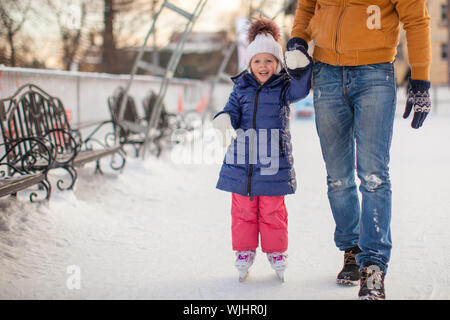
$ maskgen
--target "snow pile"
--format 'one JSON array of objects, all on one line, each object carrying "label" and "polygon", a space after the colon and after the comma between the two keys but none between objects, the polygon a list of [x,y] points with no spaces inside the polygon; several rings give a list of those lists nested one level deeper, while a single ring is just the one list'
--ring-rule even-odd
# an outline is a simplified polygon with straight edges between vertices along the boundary
[{"label": "snow pile", "polygon": [[[289,213],[289,257],[285,283],[280,283],[264,255],[259,249],[250,275],[245,283],[239,283],[231,246],[230,215],[230,194],[214,189],[221,164],[213,163],[183,164],[173,162],[168,153],[161,159],[148,158],[144,160],[128,157],[124,171],[120,174],[105,170],[105,175],[93,175],[94,166],[88,165],[80,171],[75,191],[54,192],[49,203],[29,203],[27,199],[0,198],[0,299],[356,299],[358,288],[342,288],[335,285],[335,277],[342,265],[343,257],[333,244],[334,224],[327,200],[325,171],[314,123],[309,121],[293,121],[292,137],[299,188],[297,193],[286,200]],[[448,195],[450,152],[448,145],[450,134],[450,118],[431,116],[420,130],[410,129],[408,120],[396,119],[391,162],[393,193],[393,209],[392,232],[394,248],[386,284],[387,296],[391,299],[450,299],[450,201]]]}]

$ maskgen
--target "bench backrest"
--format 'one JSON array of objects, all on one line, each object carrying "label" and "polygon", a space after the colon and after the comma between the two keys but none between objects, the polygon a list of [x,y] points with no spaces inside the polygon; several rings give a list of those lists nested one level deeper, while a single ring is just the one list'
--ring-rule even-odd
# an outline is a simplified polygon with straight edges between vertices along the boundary
[{"label": "bench backrest", "polygon": [[[72,152],[76,147],[69,135],[64,133],[64,131],[70,131],[70,125],[68,121],[64,107],[60,99],[53,97],[38,87],[32,84],[27,84],[18,89],[11,97],[5,98],[0,100],[0,119],[3,141],[7,144],[18,139],[32,137],[43,137],[57,147],[59,153]],[[21,144],[25,149],[27,144]]]},{"label": "bench backrest", "polygon": [[[108,98],[108,105],[115,132],[118,128],[116,127],[119,122],[119,115],[121,104],[123,100],[124,92],[124,87],[120,87],[116,89],[113,95]],[[138,124],[139,122],[139,118],[135,102],[132,96],[127,95],[127,101],[125,105],[125,109],[123,117],[123,120],[129,121],[133,123]],[[120,137],[126,137],[131,133],[125,129],[120,129]]]},{"label": "bench backrest", "polygon": [[[143,102],[143,107],[145,112],[145,116],[148,121],[149,121],[152,116],[154,108],[156,104],[157,99],[157,95],[154,91],[150,90]],[[168,116],[164,102],[162,104],[160,116],[157,126],[157,128],[161,130],[167,128],[169,125],[168,120]]]},{"label": "bench backrest", "polygon": [[[125,109],[123,119],[124,120],[137,124],[148,125],[157,99],[157,95],[154,91],[150,90],[148,94],[144,99],[142,104],[144,113],[143,119],[139,119],[139,117],[135,101],[133,97],[127,94],[127,101],[125,105]],[[114,125],[120,123],[118,119],[121,104],[123,99],[124,93],[124,87],[120,87],[116,89],[113,95],[108,98],[108,105],[109,109]],[[159,129],[164,128],[168,126],[167,119],[167,113],[165,109],[165,105],[163,104],[158,126]],[[120,136],[126,136],[131,133],[124,129],[120,129]],[[141,120],[145,121],[147,124],[142,124]]]}]

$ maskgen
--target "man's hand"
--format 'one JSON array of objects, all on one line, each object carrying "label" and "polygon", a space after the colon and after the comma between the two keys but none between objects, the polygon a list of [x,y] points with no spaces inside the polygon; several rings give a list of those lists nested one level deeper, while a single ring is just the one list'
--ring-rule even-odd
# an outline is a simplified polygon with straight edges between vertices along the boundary
[{"label": "man's hand", "polygon": [[414,109],[414,114],[411,126],[416,129],[421,127],[431,108],[431,101],[429,93],[430,86],[430,82],[425,80],[415,80],[409,79],[409,88],[407,101],[403,118],[407,119],[412,109]]},{"label": "man's hand", "polygon": [[306,41],[300,38],[291,38],[288,42],[286,46],[287,50],[285,54],[285,63],[288,74],[295,79],[299,79],[304,73],[313,63],[312,59],[307,52],[308,48]]}]

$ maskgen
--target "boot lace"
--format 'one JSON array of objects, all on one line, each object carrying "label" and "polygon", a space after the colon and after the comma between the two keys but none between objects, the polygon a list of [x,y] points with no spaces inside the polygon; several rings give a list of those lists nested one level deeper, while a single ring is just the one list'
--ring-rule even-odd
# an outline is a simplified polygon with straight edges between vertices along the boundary
[{"label": "boot lace", "polygon": [[236,253],[237,257],[237,260],[242,261],[246,261],[247,263],[254,254],[254,252],[250,251],[241,251],[243,252],[238,252]]},{"label": "boot lace", "polygon": [[344,263],[345,265],[350,264],[357,264],[356,261],[356,254],[352,252],[347,252],[345,253],[344,254]]}]

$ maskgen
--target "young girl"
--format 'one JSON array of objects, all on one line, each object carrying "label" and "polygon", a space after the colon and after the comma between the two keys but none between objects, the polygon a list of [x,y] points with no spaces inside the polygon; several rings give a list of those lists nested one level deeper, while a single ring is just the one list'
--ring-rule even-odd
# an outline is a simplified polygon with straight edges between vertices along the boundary
[{"label": "young girl", "polygon": [[284,271],[287,265],[285,253],[288,245],[287,214],[283,195],[295,193],[296,184],[289,130],[289,105],[303,98],[309,93],[312,63],[302,52],[303,48],[290,52],[286,58],[288,75],[283,68],[283,53],[279,42],[279,28],[272,20],[258,19],[251,24],[249,30],[249,43],[246,53],[248,69],[232,79],[234,83],[234,88],[224,109],[215,116],[213,123],[215,128],[219,129],[224,137],[232,131],[235,138],[228,148],[220,173],[217,188],[232,193],[232,246],[236,253],[235,265],[239,272],[239,280],[243,281],[248,274],[248,270],[253,263],[260,234],[262,251],[266,253],[270,264],[284,282]]}]

